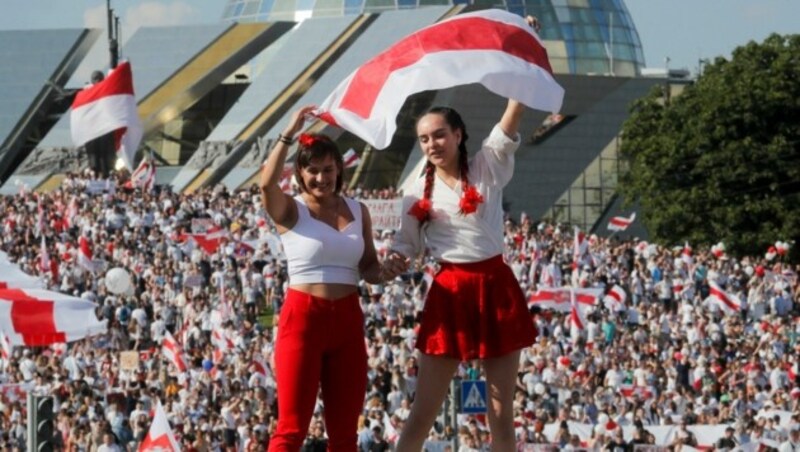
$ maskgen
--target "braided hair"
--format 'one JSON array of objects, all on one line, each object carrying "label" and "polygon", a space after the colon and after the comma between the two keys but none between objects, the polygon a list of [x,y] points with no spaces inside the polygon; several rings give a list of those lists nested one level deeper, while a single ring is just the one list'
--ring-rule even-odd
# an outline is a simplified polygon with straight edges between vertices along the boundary
[{"label": "braided hair", "polygon": [[[460,213],[465,214],[473,213],[477,208],[477,204],[483,201],[482,197],[473,186],[469,185],[468,172],[469,174],[468,154],[466,143],[468,136],[465,123],[457,111],[449,107],[435,106],[426,111],[423,117],[429,114],[435,114],[441,116],[452,130],[461,130],[461,139],[458,145],[458,153],[460,177],[462,186],[462,198],[460,204]],[[432,204],[432,195],[436,166],[428,160],[425,167],[423,197],[413,205],[409,213],[417,218],[422,223],[429,221]]]}]

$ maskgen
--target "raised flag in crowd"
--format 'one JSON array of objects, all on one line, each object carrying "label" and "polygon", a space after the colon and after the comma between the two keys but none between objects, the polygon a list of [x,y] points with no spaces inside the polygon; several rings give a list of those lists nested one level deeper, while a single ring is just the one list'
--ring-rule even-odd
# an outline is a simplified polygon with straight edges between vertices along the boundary
[{"label": "raised flag in crowd", "polygon": [[131,186],[135,188],[140,188],[145,191],[151,191],[155,184],[156,170],[155,162],[150,156],[143,158],[136,170],[131,175]]},{"label": "raised flag in crowd", "polygon": [[489,90],[501,96],[514,99],[534,109],[552,112],[560,111],[565,91],[554,79],[545,47],[535,32],[520,15],[497,9],[488,9],[476,12],[456,15],[418,31],[402,39],[358,68],[341,83],[320,106],[315,113],[326,122],[344,128],[378,149],[384,149],[389,145],[396,129],[396,118],[406,99],[414,93],[474,83],[480,83]]},{"label": "raised flag in crowd", "polygon": [[176,439],[160,400],[158,400],[155,407],[153,419],[148,433],[138,448],[139,452],[161,452],[166,451],[181,452],[180,446]]},{"label": "raised flag in crowd", "polygon": [[723,290],[717,282],[709,279],[708,283],[709,285],[709,295],[717,304],[721,311],[727,315],[731,315],[738,314],[741,310],[742,301],[734,295]]},{"label": "raised flag in crowd", "polygon": [[81,146],[92,140],[113,132],[115,148],[118,157],[122,159],[129,170],[133,171],[134,158],[143,134],[143,128],[138,113],[133,87],[133,79],[130,63],[126,61],[121,63],[115,68],[101,81],[85,88],[77,93],[71,107],[70,124],[72,139],[76,146]]},{"label": "raised flag in crowd", "polygon": [[350,148],[343,155],[344,167],[349,169],[356,167],[360,164],[361,160],[359,156],[354,149]]},{"label": "raised flag in crowd", "polygon": [[183,348],[168,331],[166,331],[163,338],[162,345],[162,355],[171,363],[172,363],[177,370],[182,373],[186,372],[188,368],[185,361]]},{"label": "raised flag in crowd", "polygon": [[635,221],[636,215],[635,211],[629,217],[617,216],[611,218],[607,226],[608,230],[615,231],[624,231]]},{"label": "raised flag in crowd", "polygon": [[616,283],[606,294],[603,299],[604,304],[607,309],[612,312],[620,311],[625,309],[625,302],[627,298],[627,294],[623,288]]},{"label": "raised flag in crowd", "polygon": [[87,271],[94,274],[97,270],[97,266],[93,260],[93,255],[90,241],[85,235],[81,235],[79,239],[78,254],[77,260],[79,265]]}]

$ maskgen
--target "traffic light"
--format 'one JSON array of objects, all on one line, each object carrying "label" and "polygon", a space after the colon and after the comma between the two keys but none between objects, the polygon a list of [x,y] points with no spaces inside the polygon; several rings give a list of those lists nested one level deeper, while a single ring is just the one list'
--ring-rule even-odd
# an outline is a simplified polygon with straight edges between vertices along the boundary
[{"label": "traffic light", "polygon": [[53,397],[47,396],[34,396],[34,425],[33,423],[35,441],[33,450],[39,452],[50,452],[54,450],[54,402]]}]

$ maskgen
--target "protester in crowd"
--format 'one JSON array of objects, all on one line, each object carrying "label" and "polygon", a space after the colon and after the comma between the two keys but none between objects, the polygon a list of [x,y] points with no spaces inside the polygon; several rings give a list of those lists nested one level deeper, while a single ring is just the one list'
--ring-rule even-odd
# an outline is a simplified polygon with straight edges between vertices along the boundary
[{"label": "protester in crowd", "polygon": [[[233,397],[244,400],[233,420],[240,447],[265,449],[276,428],[277,390],[272,365],[275,342],[269,316],[251,320],[245,312],[244,270],[260,291],[257,307],[269,313],[273,301],[282,301],[286,290],[286,262],[274,226],[263,210],[257,185],[231,191],[221,186],[200,189],[189,195],[171,192],[166,185],[147,191],[125,189],[122,173],[114,173],[111,184],[97,182],[90,173],[70,174],[54,192],[34,194],[26,191],[0,198],[0,248],[10,262],[52,289],[95,301],[99,317],[109,320],[108,334],[50,347],[13,347],[6,358],[0,352],[0,445],[25,449],[25,393],[39,390],[56,397],[58,425],[65,447],[74,444],[81,450],[95,450],[108,431],[123,450],[135,451],[150,429],[150,412],[161,400],[179,444],[191,444],[200,451],[223,449],[225,423],[220,413]],[[587,313],[601,328],[591,348],[588,327],[572,338],[569,315],[546,309],[532,319],[541,333],[534,344],[521,350],[513,411],[519,448],[542,443],[552,448],[557,425],[565,418],[584,446],[609,442],[617,425],[632,426],[640,444],[667,445],[673,438],[662,434],[687,419],[700,447],[711,448],[724,434],[721,425],[734,427],[734,438],[741,447],[763,440],[777,448],[791,438],[791,425],[799,422],[800,396],[798,361],[800,354],[800,286],[791,256],[717,256],[699,244],[686,256],[683,241],[671,248],[616,234],[610,238],[588,236],[586,288],[622,287],[628,298],[614,310],[597,301]],[[367,326],[369,395],[363,406],[365,438],[373,435],[372,426],[381,425],[383,438],[393,447],[415,400],[419,352],[414,347],[423,307],[424,279],[416,269],[375,289],[360,284]],[[572,225],[523,216],[504,216],[503,254],[507,262],[515,263],[520,287],[528,297],[542,287],[557,288],[570,284],[575,241]],[[473,431],[472,416],[459,416],[456,426],[438,425],[428,434],[428,450],[446,450],[444,442],[461,435],[474,435],[473,443],[484,448],[493,441],[481,418]],[[158,316],[181,347],[188,370],[182,374],[160,349]],[[122,353],[134,351],[127,332],[135,309],[142,309],[147,327],[141,334],[136,368],[128,367]],[[195,223],[217,226],[228,238],[205,248],[187,236]],[[109,293],[105,273],[116,266],[127,269],[132,279],[132,293]],[[708,293],[711,280],[743,302],[739,312],[724,312]],[[653,276],[672,273],[674,313],[664,309]],[[77,263],[78,236],[90,237],[93,260],[104,268],[90,272]],[[395,189],[346,191],[361,200],[387,200],[400,195]],[[36,195],[42,202],[45,243],[52,266],[42,268]],[[486,369],[466,361],[455,370],[460,378],[486,378]],[[605,375],[614,362],[622,377],[619,386],[606,386]],[[323,422],[324,407],[317,401],[309,430]],[[219,268],[227,288],[224,301],[213,275]],[[273,277],[274,299],[266,300],[266,273]],[[219,332],[231,341],[213,342]],[[388,312],[399,307],[397,322]],[[102,192],[90,191],[97,186],[111,188]],[[777,298],[789,300],[787,311]],[[115,216],[120,209],[124,214],[122,223]]]},{"label": "protester in crowd", "polygon": [[[333,141],[325,135],[296,134],[302,130],[306,116],[314,108],[306,107],[296,110],[263,167],[260,186],[264,208],[277,227],[287,257],[289,284],[280,318],[276,340],[275,361],[279,404],[278,427],[270,442],[270,451],[297,451],[302,444],[312,416],[318,388],[321,385],[328,436],[328,449],[336,451],[355,450],[357,421],[360,414],[367,383],[367,360],[362,326],[364,319],[360,307],[357,289],[360,275],[368,283],[378,283],[384,280],[374,247],[369,213],[363,203],[341,196],[344,168],[341,154]],[[296,139],[299,145],[295,165],[295,176],[300,187],[300,195],[293,197],[283,193],[279,184],[289,147]]]},{"label": "protester in crowd", "polygon": [[502,117],[473,161],[468,163],[466,126],[457,111],[446,107],[434,107],[418,120],[416,130],[420,145],[427,159],[425,174],[405,199],[400,233],[393,246],[394,250],[408,259],[416,258],[426,246],[440,267],[429,290],[417,342],[421,352],[419,377],[414,403],[398,444],[399,451],[419,451],[438,412],[459,362],[478,358],[483,360],[489,387],[488,414],[493,450],[510,450],[514,449],[513,403],[520,349],[532,343],[536,334],[521,290],[511,270],[503,261],[503,237],[502,190],[513,175],[513,153],[519,145],[518,127],[524,106],[511,99]]}]

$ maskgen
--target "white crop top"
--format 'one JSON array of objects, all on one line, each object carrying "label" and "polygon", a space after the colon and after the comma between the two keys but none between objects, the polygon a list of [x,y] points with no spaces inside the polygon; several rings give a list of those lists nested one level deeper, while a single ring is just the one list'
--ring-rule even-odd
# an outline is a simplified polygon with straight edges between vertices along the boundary
[{"label": "white crop top", "polygon": [[302,197],[298,195],[294,198],[297,205],[298,219],[293,228],[280,236],[287,259],[288,266],[289,284],[318,283],[339,283],[357,285],[359,277],[358,265],[364,251],[364,246],[361,205],[351,198],[343,198],[355,219],[340,231],[312,217]]}]

